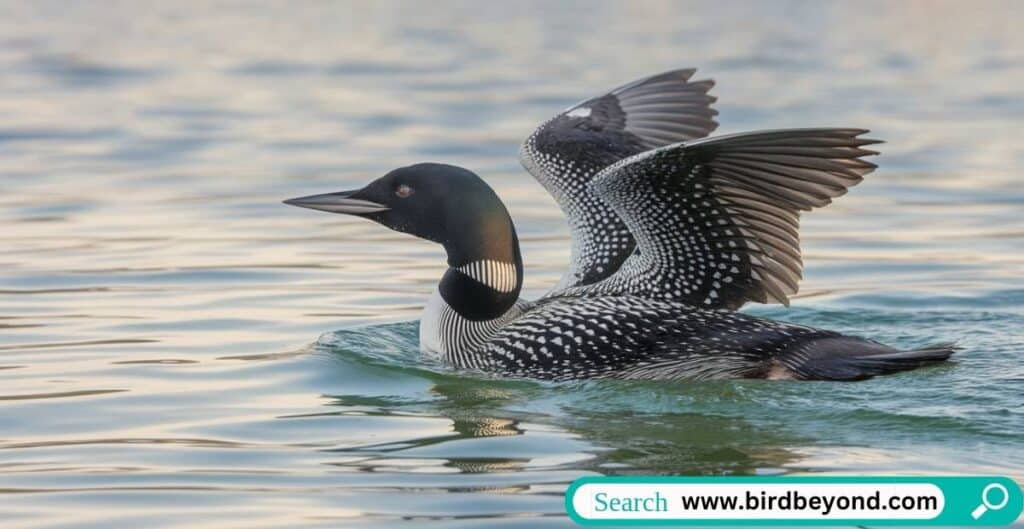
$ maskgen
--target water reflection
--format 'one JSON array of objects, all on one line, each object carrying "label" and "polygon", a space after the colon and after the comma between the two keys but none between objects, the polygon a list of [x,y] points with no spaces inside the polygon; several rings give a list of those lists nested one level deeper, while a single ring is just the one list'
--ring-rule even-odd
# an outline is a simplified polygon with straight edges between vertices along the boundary
[{"label": "water reflection", "polygon": [[[389,462],[404,461],[403,468],[425,470],[439,463],[423,456],[436,453],[444,465],[465,472],[495,472],[570,465],[603,473],[761,474],[783,472],[801,458],[786,447],[814,444],[815,440],[779,428],[778,424],[746,420],[740,413],[762,413],[748,397],[732,383],[697,384],[681,388],[676,383],[625,383],[591,382],[568,384],[499,380],[450,371],[426,361],[415,352],[415,324],[403,324],[340,332],[321,338],[319,346],[350,374],[364,366],[392,371],[392,377],[414,377],[430,381],[412,396],[333,395],[331,405],[346,409],[336,415],[357,414],[445,418],[451,426],[446,434],[337,450],[345,454],[371,452],[374,458],[356,463],[364,470],[373,470],[383,457]],[[533,438],[552,438],[552,444],[535,455],[528,447],[540,443]],[[529,439],[510,445],[487,439],[525,435]],[[706,410],[719,406],[719,413],[683,411],[688,407]]]}]

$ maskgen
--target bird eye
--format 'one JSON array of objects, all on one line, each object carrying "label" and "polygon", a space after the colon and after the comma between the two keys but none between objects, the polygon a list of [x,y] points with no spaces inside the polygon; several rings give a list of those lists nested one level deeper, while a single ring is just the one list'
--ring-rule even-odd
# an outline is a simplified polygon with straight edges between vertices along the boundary
[{"label": "bird eye", "polygon": [[409,186],[405,184],[401,184],[395,189],[395,193],[398,197],[402,198],[406,198],[413,194],[413,189]]}]

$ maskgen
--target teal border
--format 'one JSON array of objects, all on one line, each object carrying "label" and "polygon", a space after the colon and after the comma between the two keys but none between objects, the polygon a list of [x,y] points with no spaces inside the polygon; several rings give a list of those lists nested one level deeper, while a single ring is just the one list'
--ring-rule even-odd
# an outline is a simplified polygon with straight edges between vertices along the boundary
[{"label": "teal border", "polygon": [[[584,526],[739,526],[747,525],[768,526],[788,525],[815,526],[857,525],[926,526],[1003,526],[1015,523],[1024,508],[1024,500],[1020,486],[1013,479],[1003,476],[775,476],[770,477],[746,476],[712,477],[622,476],[590,476],[577,479],[566,490],[564,501],[566,512],[575,523]],[[572,500],[576,491],[585,484],[619,484],[623,483],[642,484],[734,483],[757,484],[785,484],[844,483],[859,484],[924,483],[936,485],[943,491],[945,502],[943,510],[937,517],[926,520],[847,519],[839,520],[774,519],[770,520],[744,519],[681,519],[595,520],[582,517],[574,510]],[[1007,506],[997,511],[990,511],[976,521],[969,514],[980,502],[982,489],[992,483],[999,483],[1006,487],[1010,496]]]}]

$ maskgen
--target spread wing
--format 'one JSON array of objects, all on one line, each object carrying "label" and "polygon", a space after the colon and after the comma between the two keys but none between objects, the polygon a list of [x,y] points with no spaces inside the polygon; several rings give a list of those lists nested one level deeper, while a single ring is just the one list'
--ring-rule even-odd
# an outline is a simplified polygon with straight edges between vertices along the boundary
[{"label": "spread wing", "polygon": [[587,184],[604,168],[620,160],[653,148],[706,136],[718,126],[712,117],[718,113],[709,106],[716,100],[707,93],[714,84],[712,80],[690,81],[695,70],[683,68],[638,80],[573,106],[540,126],[523,144],[519,154],[522,164],[554,197],[567,217],[572,239],[571,267],[555,289],[594,283],[613,274],[634,250],[635,241],[623,222],[610,207],[591,192]]},{"label": "spread wing", "polygon": [[736,134],[671,145],[627,158],[603,170],[591,183],[591,191],[602,198],[627,225],[639,249],[615,274],[598,283],[569,291],[630,294],[663,299],[673,299],[704,307],[736,309],[748,301],[789,303],[789,296],[797,292],[802,269],[799,235],[799,213],[826,205],[852,187],[876,167],[861,158],[878,153],[861,147],[880,142],[859,137],[868,131],[857,129],[790,129]]}]

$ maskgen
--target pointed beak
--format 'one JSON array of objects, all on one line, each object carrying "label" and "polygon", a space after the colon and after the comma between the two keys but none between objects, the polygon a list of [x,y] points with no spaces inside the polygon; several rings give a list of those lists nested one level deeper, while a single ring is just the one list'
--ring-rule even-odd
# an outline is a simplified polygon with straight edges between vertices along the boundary
[{"label": "pointed beak", "polygon": [[358,215],[386,211],[391,208],[378,203],[351,197],[359,190],[306,196],[284,200],[283,203],[294,206],[336,213],[352,214]]}]

